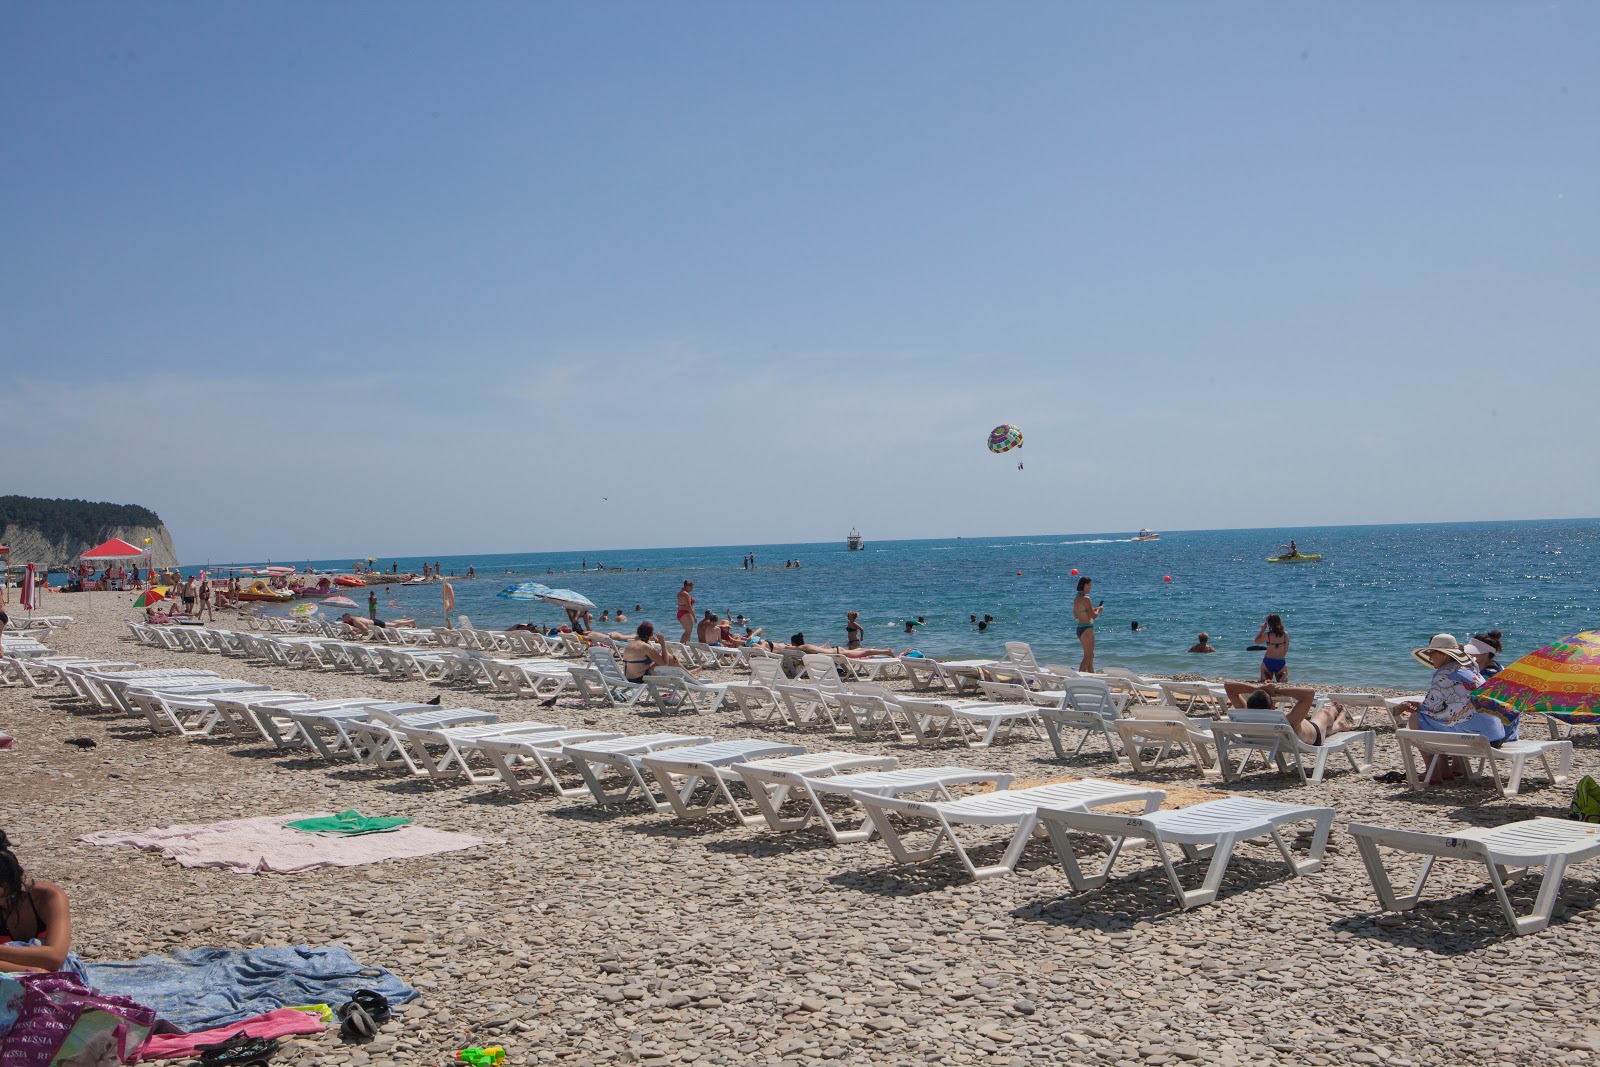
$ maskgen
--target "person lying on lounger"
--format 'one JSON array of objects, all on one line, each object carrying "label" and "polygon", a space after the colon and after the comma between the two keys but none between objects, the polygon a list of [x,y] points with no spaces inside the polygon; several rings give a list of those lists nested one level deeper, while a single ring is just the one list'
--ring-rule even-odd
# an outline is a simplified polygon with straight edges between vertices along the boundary
[{"label": "person lying on lounger", "polygon": [[818,646],[804,642],[804,633],[796,633],[787,646],[778,646],[777,651],[793,651],[802,653],[835,656],[857,659],[880,657],[893,657],[897,654],[892,649],[878,648],[866,648],[848,649],[836,646]]},{"label": "person lying on lounger", "polygon": [[[656,632],[651,621],[645,620],[638,625],[635,638],[627,644],[623,651],[621,662],[625,678],[630,682],[641,682],[659,666],[682,667],[680,661],[667,650],[665,635]],[[698,670],[689,670],[690,675],[699,677]]]},{"label": "person lying on lounger", "polygon": [[1231,707],[1269,710],[1275,707],[1274,697],[1287,697],[1295,702],[1284,715],[1303,743],[1320,746],[1328,736],[1349,730],[1353,727],[1342,706],[1332,702],[1313,712],[1312,707],[1316,694],[1312,687],[1270,682],[1263,683],[1226,681],[1224,687]]},{"label": "person lying on lounger", "polygon": [[67,969],[71,938],[71,919],[67,894],[57,884],[41,879],[28,879],[4,832],[0,830],[0,972],[54,972]]}]

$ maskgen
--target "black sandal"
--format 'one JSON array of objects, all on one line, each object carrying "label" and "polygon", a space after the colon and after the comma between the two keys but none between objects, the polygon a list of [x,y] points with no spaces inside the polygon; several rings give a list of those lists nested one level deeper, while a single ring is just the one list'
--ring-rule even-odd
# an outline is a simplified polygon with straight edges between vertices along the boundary
[{"label": "black sandal", "polygon": [[347,1040],[355,1042],[365,1042],[373,1039],[382,1025],[391,1019],[390,1001],[379,993],[368,989],[361,989],[351,993],[351,1000],[340,1007],[336,1013],[341,1020],[340,1034]]},{"label": "black sandal", "polygon": [[196,1046],[201,1067],[255,1067],[266,1064],[279,1047],[279,1042],[275,1039],[253,1037],[241,1031],[232,1037],[216,1044]]}]

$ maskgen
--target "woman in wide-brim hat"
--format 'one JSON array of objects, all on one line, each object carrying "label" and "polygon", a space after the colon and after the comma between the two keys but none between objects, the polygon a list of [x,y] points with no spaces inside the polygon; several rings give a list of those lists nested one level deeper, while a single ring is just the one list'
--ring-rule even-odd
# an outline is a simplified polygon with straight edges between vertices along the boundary
[{"label": "woman in wide-brim hat", "polygon": [[1428,645],[1412,651],[1413,658],[1435,669],[1426,697],[1414,708],[1413,727],[1422,730],[1482,734],[1493,743],[1515,738],[1515,731],[1504,720],[1474,709],[1471,692],[1486,683],[1472,655],[1449,634],[1436,634]]}]

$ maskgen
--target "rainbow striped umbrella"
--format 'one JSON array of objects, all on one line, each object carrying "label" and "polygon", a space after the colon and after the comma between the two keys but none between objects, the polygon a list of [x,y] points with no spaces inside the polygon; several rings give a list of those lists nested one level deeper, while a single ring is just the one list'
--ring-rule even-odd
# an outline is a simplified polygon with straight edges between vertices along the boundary
[{"label": "rainbow striped umbrella", "polygon": [[1538,713],[1571,724],[1600,724],[1600,631],[1590,630],[1565,638],[1518,659],[1473,693],[1473,703],[1476,708],[1513,723],[1524,714]]}]

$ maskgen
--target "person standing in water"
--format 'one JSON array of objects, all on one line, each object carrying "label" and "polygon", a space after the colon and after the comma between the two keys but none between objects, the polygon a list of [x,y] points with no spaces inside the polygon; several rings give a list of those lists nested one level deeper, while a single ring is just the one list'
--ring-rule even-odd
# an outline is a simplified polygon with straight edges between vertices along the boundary
[{"label": "person standing in water", "polygon": [[1095,644],[1094,624],[1103,610],[1103,601],[1097,606],[1091,601],[1092,579],[1088,577],[1081,577],[1077,584],[1077,593],[1073,605],[1073,615],[1076,625],[1076,634],[1084,651],[1078,669],[1082,673],[1093,673]]},{"label": "person standing in water", "polygon": [[858,620],[859,612],[851,609],[847,614],[847,642],[846,649],[855,650],[862,647],[864,631]]},{"label": "person standing in water", "polygon": [[682,587],[677,594],[677,606],[676,619],[682,628],[682,636],[679,643],[689,643],[691,631],[696,622],[695,607],[695,599],[692,594],[694,583],[690,580],[685,580]]},{"label": "person standing in water", "polygon": [[1258,633],[1255,644],[1265,644],[1265,652],[1260,669],[1260,681],[1285,683],[1289,681],[1286,660],[1290,640],[1280,614],[1273,613],[1268,615]]}]

